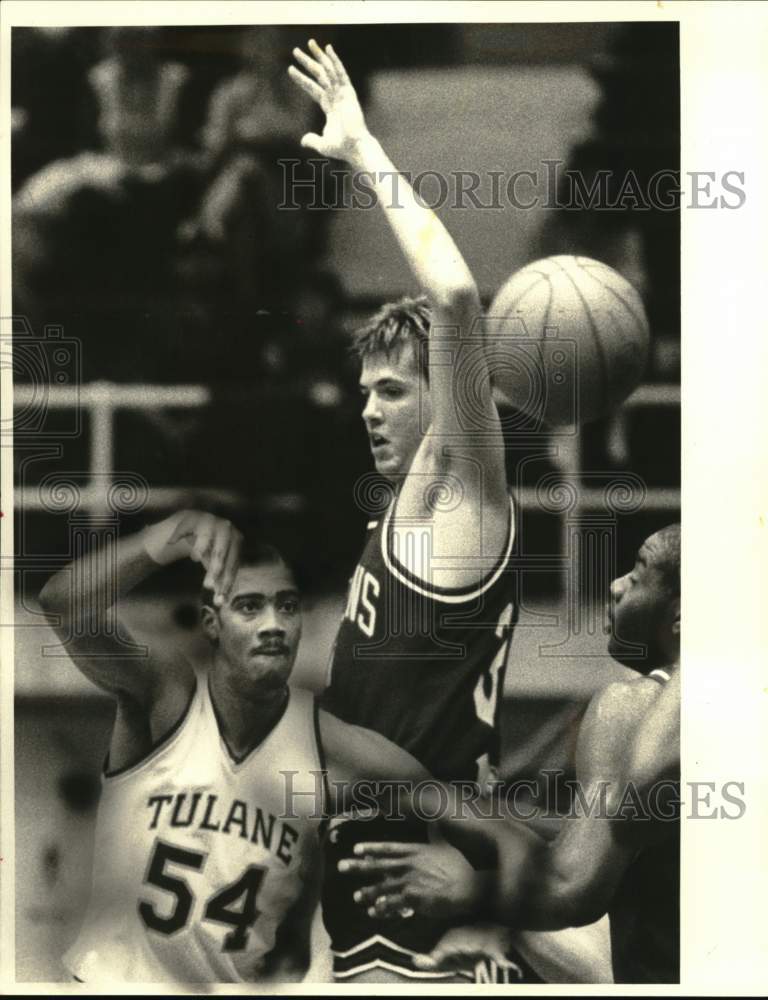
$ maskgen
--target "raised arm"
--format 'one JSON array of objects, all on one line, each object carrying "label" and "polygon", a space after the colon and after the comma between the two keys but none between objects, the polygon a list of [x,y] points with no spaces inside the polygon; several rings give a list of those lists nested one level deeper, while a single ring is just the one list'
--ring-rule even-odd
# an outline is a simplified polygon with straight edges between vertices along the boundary
[{"label": "raised arm", "polygon": [[[342,159],[354,169],[365,174],[410,268],[433,307],[432,330],[429,343],[430,383],[434,430],[449,432],[463,429],[455,408],[465,402],[461,397],[471,389],[480,390],[474,408],[480,403],[487,422],[485,428],[492,427],[495,413],[488,378],[483,376],[484,356],[482,350],[473,354],[475,369],[471,387],[462,379],[456,378],[459,358],[455,356],[453,365],[446,365],[446,349],[458,354],[457,334],[467,337],[481,317],[481,305],[474,278],[450,235],[435,213],[417,197],[406,177],[398,171],[376,138],[369,132],[356,93],[340,60],[330,45],[324,50],[315,41],[309,41],[310,57],[297,47],[293,54],[307,74],[291,66],[289,72],[298,85],[316,101],[327,115],[323,135],[309,133],[303,137],[302,144],[326,156]],[[460,411],[465,420],[476,412],[472,405],[463,405]]]},{"label": "raised arm", "polygon": [[[412,475],[406,482],[397,507],[405,514],[420,514],[426,475],[453,474],[460,480],[464,501],[450,513],[436,512],[432,523],[443,535],[435,538],[434,552],[440,558],[475,558],[486,554],[493,564],[505,545],[509,513],[501,423],[492,397],[489,370],[482,338],[482,313],[478,291],[471,272],[439,217],[419,199],[404,174],[400,174],[368,128],[356,94],[345,69],[331,46],[321,49],[314,40],[309,42],[310,56],[296,48],[293,55],[306,72],[290,67],[289,72],[297,84],[318,103],[327,116],[323,134],[305,134],[301,143],[323,155],[340,158],[367,177],[412,272],[430,301],[432,313],[428,350],[429,392],[432,425],[411,467]],[[460,570],[433,582],[443,586],[462,586],[476,582],[470,569],[469,578]]]},{"label": "raised arm", "polygon": [[188,511],[178,513],[138,533],[108,544],[112,549],[98,548],[60,570],[44,586],[38,599],[76,666],[94,684],[132,706],[149,710],[170,684],[180,689],[180,697],[192,682],[187,672],[175,669],[175,664],[161,664],[151,649],[144,655],[129,654],[130,637],[124,625],[118,623],[117,606],[121,598],[162,566],[186,557],[201,562],[206,570],[204,585],[215,591],[219,603],[231,586],[236,571],[240,545],[240,534],[229,522],[205,513]]}]

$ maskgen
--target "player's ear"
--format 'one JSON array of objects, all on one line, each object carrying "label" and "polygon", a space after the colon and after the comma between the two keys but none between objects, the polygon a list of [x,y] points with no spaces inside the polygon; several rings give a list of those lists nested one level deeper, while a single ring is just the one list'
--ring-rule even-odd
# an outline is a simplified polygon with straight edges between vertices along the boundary
[{"label": "player's ear", "polygon": [[214,609],[207,605],[203,605],[201,613],[201,622],[204,633],[211,643],[214,644],[218,642],[219,634],[219,626],[220,626],[218,614]]},{"label": "player's ear", "polygon": [[681,630],[681,602],[679,597],[673,601],[672,610],[672,632],[675,637],[679,638]]}]

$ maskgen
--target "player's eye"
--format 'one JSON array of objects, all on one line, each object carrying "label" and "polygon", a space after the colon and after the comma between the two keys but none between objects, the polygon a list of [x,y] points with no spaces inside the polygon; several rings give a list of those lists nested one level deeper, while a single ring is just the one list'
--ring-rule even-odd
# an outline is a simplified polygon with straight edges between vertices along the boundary
[{"label": "player's eye", "polygon": [[285,598],[280,604],[280,609],[283,613],[291,615],[298,613],[299,609],[299,602],[297,598]]},{"label": "player's eye", "polygon": [[241,602],[237,606],[237,610],[247,615],[254,614],[260,610],[261,604],[254,599],[248,599]]}]

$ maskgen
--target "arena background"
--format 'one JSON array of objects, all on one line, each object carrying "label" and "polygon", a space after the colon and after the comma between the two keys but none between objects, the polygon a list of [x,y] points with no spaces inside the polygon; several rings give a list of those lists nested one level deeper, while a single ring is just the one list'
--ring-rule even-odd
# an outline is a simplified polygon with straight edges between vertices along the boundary
[{"label": "arena background", "polygon": [[[318,189],[300,188],[301,211],[283,210],[283,159],[304,159],[298,140],[317,118],[284,77],[292,46],[313,35],[336,46],[364,97],[369,123],[401,170],[544,172],[543,161],[559,160],[588,179],[607,169],[614,193],[631,170],[643,191],[656,171],[679,169],[679,66],[676,24],[592,24],[332,26],[292,28],[14,29],[12,38],[16,581],[16,722],[17,974],[20,980],[59,980],[59,956],[76,932],[88,889],[92,828],[111,705],[80,677],[46,626],[34,598],[48,575],[95,540],[148,523],[181,506],[209,507],[271,537],[294,561],[307,597],[306,625],[295,681],[319,689],[367,517],[354,486],[370,471],[353,368],[346,351],[347,332],[382,301],[416,290],[376,212],[309,208]],[[472,268],[486,302],[514,269],[547,253],[582,252],[612,264],[641,288],[654,337],[646,383],[613,418],[585,428],[578,439],[537,438],[524,453],[510,441],[510,477],[522,506],[520,600],[522,610],[505,687],[503,777],[533,776],[542,765],[568,764],[575,725],[591,691],[623,670],[605,657],[602,607],[609,579],[650,531],[679,518],[679,212],[630,207],[615,210],[443,208],[440,213]],[[185,648],[198,658],[194,568],[176,566],[131,597],[126,618],[141,642]],[[115,85],[117,68],[140,81],[128,98]],[[629,471],[642,483],[606,506],[606,493],[627,486]],[[574,490],[553,488],[553,474]]]}]

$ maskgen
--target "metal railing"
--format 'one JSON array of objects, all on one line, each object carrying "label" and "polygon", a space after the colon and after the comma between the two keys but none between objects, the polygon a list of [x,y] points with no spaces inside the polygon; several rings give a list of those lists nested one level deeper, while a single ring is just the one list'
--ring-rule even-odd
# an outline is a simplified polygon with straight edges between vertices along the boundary
[{"label": "metal railing", "polygon": [[[78,409],[89,417],[88,481],[79,489],[79,508],[97,515],[105,511],[110,488],[114,485],[115,415],[120,410],[196,409],[211,404],[211,391],[207,386],[194,384],[178,385],[119,384],[102,381],[79,386],[48,386],[44,391],[44,405],[51,409]],[[607,448],[612,459],[619,465],[628,465],[627,417],[632,409],[681,404],[679,385],[648,384],[640,387],[613,416],[609,426]],[[144,506],[151,510],[162,510],[183,502],[192,492],[197,497],[209,496],[220,501],[238,502],[241,498],[235,493],[215,487],[181,488],[151,486]],[[558,442],[558,463],[564,475],[577,480],[582,476],[580,439],[577,434]],[[643,510],[677,510],[680,505],[680,491],[676,488],[654,487],[643,490]],[[50,509],[41,486],[25,486],[16,488],[14,496],[16,505],[26,510]],[[579,510],[597,509],[604,503],[605,489],[589,487],[588,482],[580,482],[574,501]],[[40,389],[29,385],[16,385],[14,389],[14,407],[24,407],[40,400]],[[524,507],[533,507],[540,503],[540,489],[524,486],[517,491],[518,500]],[[295,499],[285,496],[285,506],[295,505]]]}]

